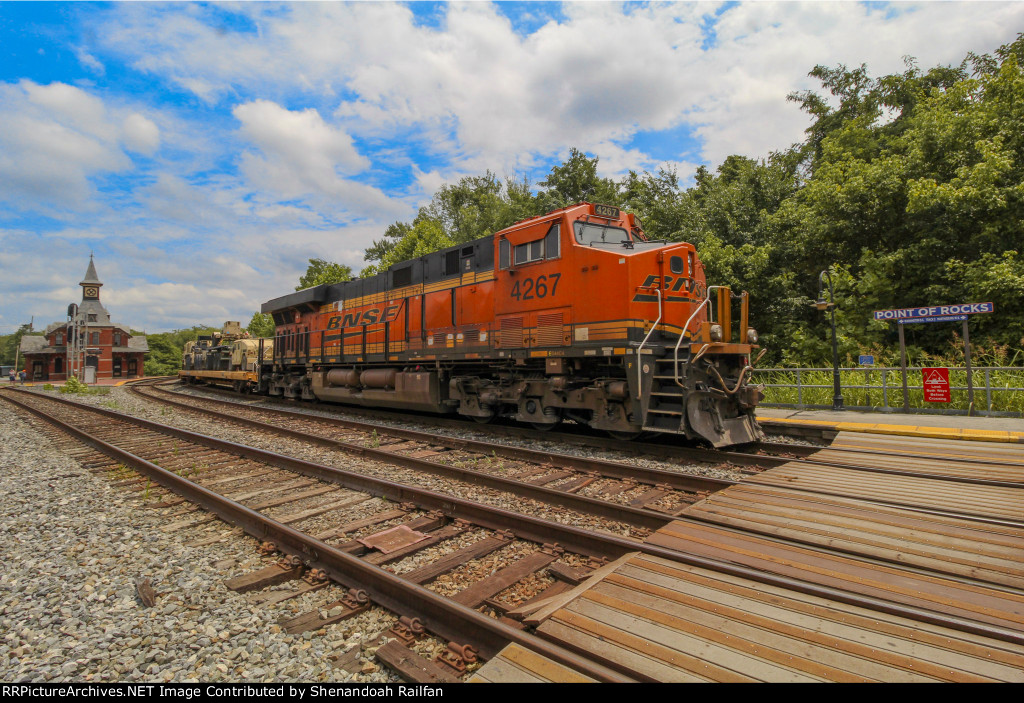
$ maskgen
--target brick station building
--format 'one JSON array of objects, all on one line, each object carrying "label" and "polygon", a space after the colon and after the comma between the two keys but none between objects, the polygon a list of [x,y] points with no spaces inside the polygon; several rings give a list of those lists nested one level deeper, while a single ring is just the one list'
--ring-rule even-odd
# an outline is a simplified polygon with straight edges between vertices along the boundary
[{"label": "brick station building", "polygon": [[84,371],[79,377],[88,382],[95,380],[124,379],[143,376],[144,355],[149,351],[145,335],[133,335],[129,327],[111,322],[110,315],[100,301],[100,289],[103,284],[98,278],[91,254],[86,276],[79,284],[82,288],[82,299],[73,322],[79,333],[78,360],[74,360],[75,352],[74,345],[69,343],[73,321],[55,322],[47,327],[43,336],[23,336],[19,349],[26,360],[22,368],[28,369],[29,379],[40,381],[65,381],[69,376],[69,369],[80,368]]}]

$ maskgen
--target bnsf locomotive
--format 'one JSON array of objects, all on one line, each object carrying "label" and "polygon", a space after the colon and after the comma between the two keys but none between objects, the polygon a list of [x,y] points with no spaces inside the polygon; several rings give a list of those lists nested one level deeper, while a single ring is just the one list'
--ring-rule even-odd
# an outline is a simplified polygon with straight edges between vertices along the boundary
[{"label": "bnsf locomotive", "polygon": [[261,311],[272,314],[276,328],[271,358],[258,369],[259,390],[273,396],[466,415],[484,423],[501,416],[549,429],[567,418],[627,439],[650,430],[702,438],[717,446],[749,442],[764,437],[753,415],[762,388],[748,383],[757,334],[748,324],[748,293],[735,295],[725,286],[707,286],[702,266],[692,244],[647,241],[635,216],[611,207],[582,203],[516,223],[493,235],[392,266],[384,273],[354,281],[313,287],[266,302]]}]

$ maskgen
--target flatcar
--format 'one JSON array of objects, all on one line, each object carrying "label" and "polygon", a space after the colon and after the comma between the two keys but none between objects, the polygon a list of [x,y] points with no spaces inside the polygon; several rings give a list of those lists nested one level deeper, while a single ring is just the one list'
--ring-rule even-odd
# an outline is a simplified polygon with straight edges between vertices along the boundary
[{"label": "flatcar", "polygon": [[764,389],[750,382],[751,355],[757,348],[757,332],[748,325],[748,293],[706,283],[704,270],[693,244],[647,240],[635,215],[601,204],[581,203],[521,221],[495,234],[394,265],[382,273],[350,282],[317,286],[270,300],[261,309],[274,317],[275,331],[271,361],[260,368],[259,389],[273,396],[464,415],[484,423],[501,416],[548,429],[567,419],[628,439],[647,431],[677,434],[723,446],[763,439],[753,413]]},{"label": "flatcar", "polygon": [[251,338],[238,321],[227,321],[221,332],[198,336],[196,340],[186,342],[183,351],[182,367],[178,375],[184,382],[226,386],[241,392],[258,391],[260,384],[261,368],[272,361],[273,351],[273,339]]}]

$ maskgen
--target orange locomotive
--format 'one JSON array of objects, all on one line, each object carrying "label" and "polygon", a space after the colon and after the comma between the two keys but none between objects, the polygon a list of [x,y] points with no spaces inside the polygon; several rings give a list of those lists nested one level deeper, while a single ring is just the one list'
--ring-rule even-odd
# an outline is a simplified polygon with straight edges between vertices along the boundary
[{"label": "orange locomotive", "polygon": [[[582,203],[516,223],[496,234],[399,264],[374,277],[302,290],[264,303],[262,311],[273,315],[276,331],[272,365],[263,369],[261,386],[270,395],[466,415],[484,423],[500,415],[548,429],[567,418],[627,438],[648,430],[703,438],[719,447],[763,438],[752,411],[762,396],[760,386],[749,385],[750,355],[758,340],[748,323],[747,292],[734,296],[727,287],[706,285],[703,268],[691,244],[647,241],[635,216],[607,206]],[[731,315],[739,307],[738,332],[734,333]]]}]

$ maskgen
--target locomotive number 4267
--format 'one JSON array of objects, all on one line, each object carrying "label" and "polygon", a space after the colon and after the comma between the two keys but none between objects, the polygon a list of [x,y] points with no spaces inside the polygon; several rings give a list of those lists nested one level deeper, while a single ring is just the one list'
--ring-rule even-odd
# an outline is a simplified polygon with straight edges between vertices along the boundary
[{"label": "locomotive number 4267", "polygon": [[540,275],[535,279],[529,277],[516,281],[509,296],[518,300],[526,300],[538,298],[544,298],[549,295],[554,296],[556,292],[561,273],[553,273],[548,275]]}]

